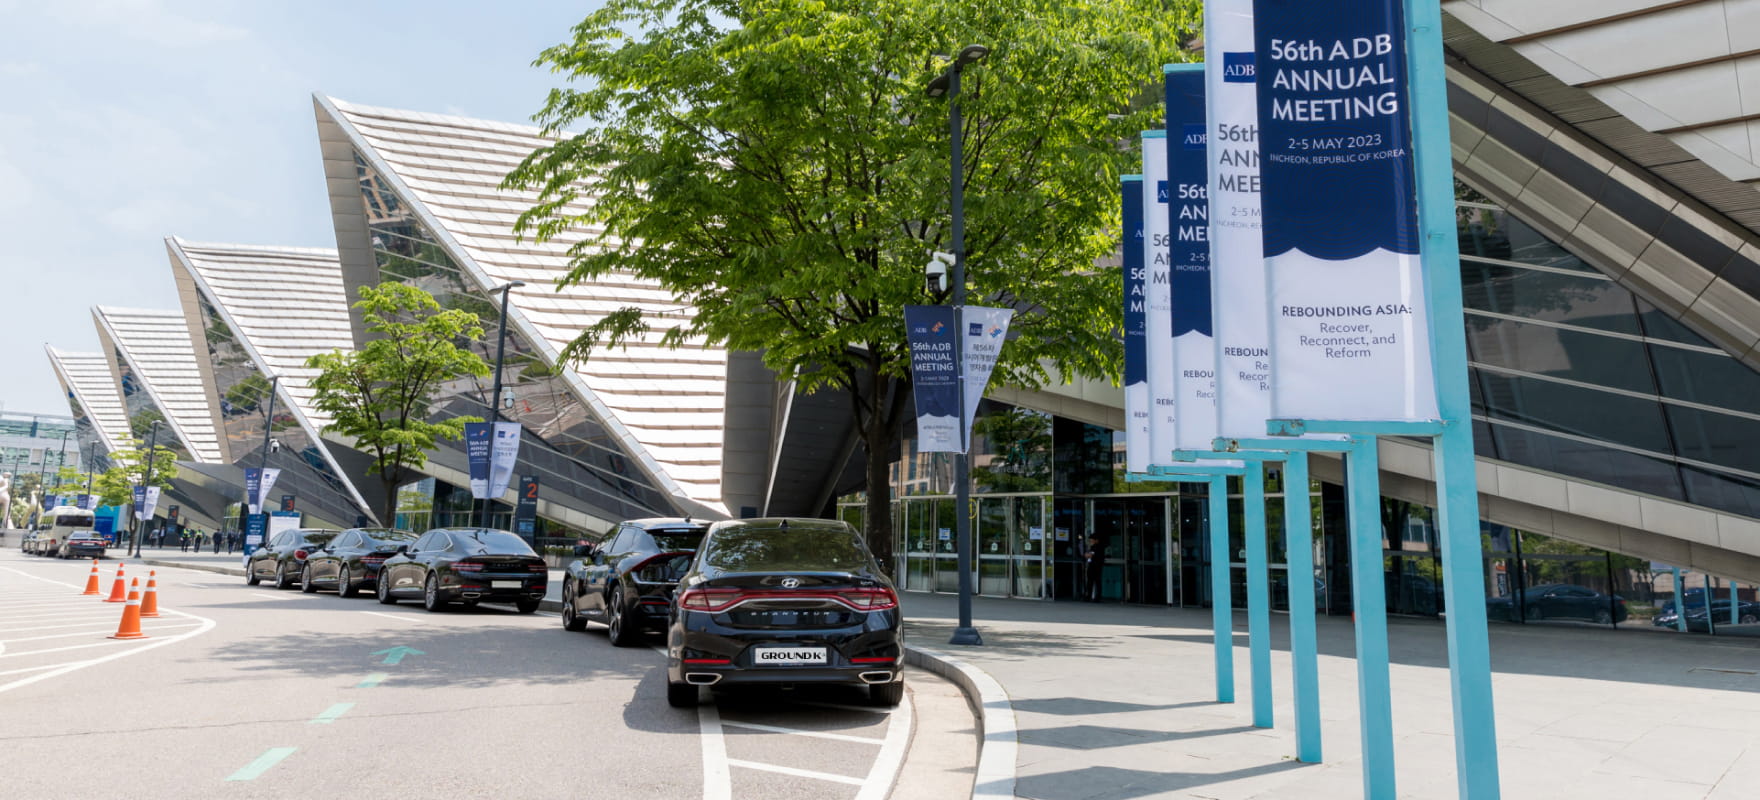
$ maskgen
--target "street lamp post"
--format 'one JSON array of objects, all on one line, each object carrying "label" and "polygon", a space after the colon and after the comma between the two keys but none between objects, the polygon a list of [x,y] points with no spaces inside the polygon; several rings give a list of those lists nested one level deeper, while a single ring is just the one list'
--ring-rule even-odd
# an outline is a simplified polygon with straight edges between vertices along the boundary
[{"label": "street lamp post", "polygon": [[953,350],[954,371],[959,378],[957,404],[962,438],[960,449],[955,455],[956,523],[959,621],[949,642],[956,645],[982,645],[982,640],[972,621],[972,553],[970,501],[969,428],[964,417],[967,404],[962,349],[959,345],[964,330],[963,309],[966,295],[963,190],[962,123],[959,102],[960,77],[964,67],[982,60],[990,53],[985,45],[968,45],[961,50],[947,70],[930,82],[925,91],[930,98],[946,97],[949,101],[950,134],[952,245],[954,260],[951,271],[952,298],[956,344]]},{"label": "street lamp post", "polygon": [[139,558],[141,550],[141,540],[144,534],[147,520],[145,498],[152,485],[152,476],[156,452],[156,436],[161,420],[155,419],[150,427],[149,436],[149,446],[142,483],[143,495],[142,516],[136,520],[131,543],[132,556]]},{"label": "street lamp post", "polygon": [[[494,429],[499,417],[503,379],[502,374],[507,333],[508,307],[511,290],[526,285],[520,281],[512,281],[492,291],[501,293],[499,328],[494,373],[493,390],[489,399],[490,413],[489,424],[491,448],[490,454],[491,474],[493,470],[493,451]],[[490,512],[494,499],[486,497],[483,501],[483,505],[479,521],[479,527],[488,528],[490,520]]]}]

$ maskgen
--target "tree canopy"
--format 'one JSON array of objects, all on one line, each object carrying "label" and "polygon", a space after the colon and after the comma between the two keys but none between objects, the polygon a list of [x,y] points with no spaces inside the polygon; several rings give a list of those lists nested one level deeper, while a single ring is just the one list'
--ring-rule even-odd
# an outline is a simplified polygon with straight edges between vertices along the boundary
[{"label": "tree canopy", "polygon": [[332,417],[325,430],[353,438],[353,447],[372,456],[371,471],[379,475],[384,488],[381,520],[395,519],[397,487],[427,463],[427,453],[441,440],[461,439],[465,422],[478,420],[464,415],[432,420],[432,403],[443,384],[463,378],[487,376],[489,369],[484,360],[459,343],[482,338],[483,332],[476,314],[456,309],[442,309],[431,295],[416,287],[393,281],[361,287],[355,307],[362,311],[370,338],[364,346],[353,352],[334,351],[311,356],[306,365],[319,371],[312,383],[315,407]]},{"label": "tree canopy", "polygon": [[[887,408],[888,384],[909,380],[902,306],[946,300],[925,287],[924,266],[950,243],[949,102],[924,93],[963,45],[986,44],[991,55],[962,73],[967,275],[971,303],[1014,306],[1018,312],[996,378],[1020,386],[1037,386],[1052,373],[1118,379],[1121,278],[1117,270],[1098,268],[1119,246],[1119,174],[1135,170],[1138,133],[1159,126],[1161,65],[1188,59],[1180,46],[1198,25],[1198,0],[1099,0],[1078,4],[1029,0],[837,0],[610,0],[575,28],[572,40],[544,51],[536,63],[568,77],[536,117],[557,140],[533,153],[506,181],[539,192],[542,201],[521,217],[518,230],[539,240],[572,237],[570,283],[627,273],[655,280],[695,311],[687,320],[649,320],[636,308],[622,308],[586,330],[568,352],[577,357],[662,327],[673,345],[697,340],[762,353],[766,364],[810,391],[828,386],[848,390],[870,454],[869,481],[885,480],[872,455],[897,433],[897,408]],[[875,539],[883,491],[869,513],[870,540],[883,561],[891,549]]]}]

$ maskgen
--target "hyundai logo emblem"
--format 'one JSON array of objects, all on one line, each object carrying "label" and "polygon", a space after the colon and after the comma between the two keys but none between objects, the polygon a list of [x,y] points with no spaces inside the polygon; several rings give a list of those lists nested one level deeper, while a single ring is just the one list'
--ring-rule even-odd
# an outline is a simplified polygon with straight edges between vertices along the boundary
[{"label": "hyundai logo emblem", "polygon": [[780,584],[783,588],[790,589],[798,588],[801,584],[800,579],[793,577],[789,577],[781,580]]}]

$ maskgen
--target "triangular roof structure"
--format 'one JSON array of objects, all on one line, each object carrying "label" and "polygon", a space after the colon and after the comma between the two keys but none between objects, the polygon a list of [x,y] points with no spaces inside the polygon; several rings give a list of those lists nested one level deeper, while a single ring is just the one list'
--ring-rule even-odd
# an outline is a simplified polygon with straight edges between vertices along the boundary
[{"label": "triangular roof structure", "polygon": [[585,235],[574,231],[542,244],[520,239],[512,229],[519,214],[537,202],[534,193],[500,189],[501,180],[526,156],[549,141],[534,127],[450,116],[354,105],[319,95],[315,100],[345,276],[352,285],[379,281],[370,227],[384,220],[414,219],[446,252],[461,274],[484,291],[514,280],[528,284],[511,296],[511,329],[524,334],[553,366],[566,344],[609,313],[627,306],[641,307],[655,329],[621,350],[596,350],[588,361],[562,369],[570,390],[660,489],[715,513],[725,513],[721,488],[727,352],[698,342],[676,349],[660,345],[666,326],[686,322],[693,311],[655,283],[630,276],[600,278],[589,284],[556,289],[569,270],[568,249]]},{"label": "triangular roof structure", "polygon": [[108,359],[115,387],[130,416],[139,414],[148,403],[162,415],[189,459],[197,463],[218,464],[224,461],[201,378],[200,370],[183,313],[178,311],[135,309],[100,306],[92,310],[101,341],[113,357]]},{"label": "triangular roof structure", "polygon": [[[183,306],[184,322],[193,343],[206,340],[206,357],[197,361],[222,454],[228,463],[255,467],[261,458],[262,417],[256,406],[267,396],[268,376],[279,376],[276,404],[278,439],[298,446],[300,467],[317,471],[318,485],[307,483],[303,493],[335,489],[347,497],[329,515],[347,521],[353,518],[346,507],[352,504],[357,514],[370,508],[319,434],[329,417],[314,407],[311,381],[316,371],[304,365],[309,356],[334,350],[351,350],[355,347],[338,257],[334,249],[200,243],[169,236],[166,245]],[[285,422],[292,421],[304,437],[295,437]]]},{"label": "triangular roof structure", "polygon": [[[105,456],[125,446],[129,428],[126,412],[111,372],[110,359],[100,353],[67,352],[51,346],[44,347],[67,399],[81,435],[82,456]],[[91,426],[92,442],[84,441],[85,426]]]}]

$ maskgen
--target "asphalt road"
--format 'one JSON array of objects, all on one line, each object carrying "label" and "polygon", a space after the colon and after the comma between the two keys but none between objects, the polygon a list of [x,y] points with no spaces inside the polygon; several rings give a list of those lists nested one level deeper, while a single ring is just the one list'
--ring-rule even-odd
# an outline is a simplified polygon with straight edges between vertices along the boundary
[{"label": "asphalt road", "polygon": [[[657,648],[612,648],[599,628],[568,634],[554,616],[487,607],[432,615],[417,607],[245,586],[242,579],[182,569],[158,569],[162,617],[144,622],[147,640],[112,641],[122,606],[79,595],[91,563],[26,557],[13,545],[0,551],[0,795],[19,798],[160,797],[424,796],[798,798],[886,798],[902,771],[914,796],[962,797],[970,792],[969,774],[948,755],[970,746],[971,715],[956,692],[932,677],[913,672],[909,699],[895,711],[867,707],[862,689],[710,695],[696,711],[672,709],[665,702],[664,657]],[[107,593],[118,562],[105,560],[100,574]]]}]

